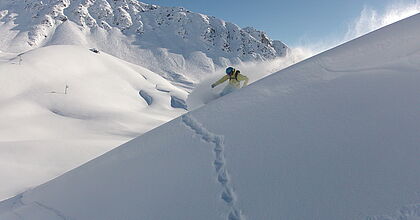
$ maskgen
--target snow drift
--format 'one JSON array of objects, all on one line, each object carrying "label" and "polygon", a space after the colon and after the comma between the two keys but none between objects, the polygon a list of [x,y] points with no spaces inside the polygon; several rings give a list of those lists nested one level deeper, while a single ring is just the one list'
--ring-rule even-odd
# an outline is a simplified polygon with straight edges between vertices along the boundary
[{"label": "snow drift", "polygon": [[[2,180],[0,184],[0,198],[4,199],[32,186],[40,184],[101,154],[182,114],[186,111],[181,108],[174,108],[171,103],[174,98],[181,101],[186,99],[187,93],[177,88],[157,74],[146,69],[129,63],[102,52],[94,53],[87,48],[72,46],[51,46],[33,50],[20,55],[0,54],[5,61],[0,61],[0,161],[0,175]],[[150,103],[140,94],[147,95],[151,99]]]},{"label": "snow drift", "polygon": [[49,182],[1,203],[0,207],[1,219],[215,219],[291,219],[296,220],[319,219],[331,220],[386,219],[420,219],[420,159],[420,116],[419,112],[420,52],[419,35],[420,15],[416,15],[333,49],[265,78],[238,92],[227,95],[145,134],[100,157]]}]

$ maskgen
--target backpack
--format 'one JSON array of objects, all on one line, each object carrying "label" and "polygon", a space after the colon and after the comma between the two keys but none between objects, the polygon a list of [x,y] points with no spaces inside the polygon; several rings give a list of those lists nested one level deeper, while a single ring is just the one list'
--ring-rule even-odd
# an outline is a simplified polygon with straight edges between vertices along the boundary
[{"label": "backpack", "polygon": [[[238,78],[238,74],[241,72],[238,70],[236,70],[235,73],[229,76],[229,80],[236,79],[238,81],[239,81]],[[232,79],[232,75],[234,75],[234,76]]]}]

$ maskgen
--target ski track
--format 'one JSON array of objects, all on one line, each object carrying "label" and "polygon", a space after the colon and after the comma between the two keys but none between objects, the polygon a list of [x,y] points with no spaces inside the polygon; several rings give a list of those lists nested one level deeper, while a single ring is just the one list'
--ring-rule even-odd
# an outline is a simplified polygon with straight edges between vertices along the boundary
[{"label": "ski track", "polygon": [[214,145],[213,151],[214,153],[214,158],[213,165],[217,174],[217,181],[222,187],[222,192],[220,196],[221,200],[230,208],[229,212],[227,216],[227,220],[244,220],[245,218],[243,215],[241,210],[237,207],[236,202],[236,196],[233,189],[229,173],[226,167],[226,159],[224,153],[224,136],[215,134],[209,131],[201,124],[194,118],[190,115],[182,115],[182,121],[184,125],[194,131],[201,139],[210,144]]},{"label": "ski track", "polygon": [[27,203],[23,202],[23,194],[20,194],[16,196],[16,200],[13,203],[11,207],[11,213],[15,215],[18,219],[26,219],[26,217],[24,218],[24,216],[19,213],[18,210],[19,208],[27,206],[31,206],[35,208],[37,207],[51,213],[59,218],[59,219],[68,220],[71,218],[67,217],[58,210],[44,204],[38,201],[34,201],[30,203]]},{"label": "ski track", "polygon": [[319,60],[315,60],[315,63],[322,69],[327,72],[338,73],[357,73],[382,70],[380,71],[395,71],[397,72],[402,70],[418,72],[419,70],[418,68],[412,67],[408,67],[394,66],[396,65],[392,63],[382,66],[377,66],[361,68],[345,69],[334,69],[326,66],[323,62]]},{"label": "ski track", "polygon": [[40,207],[46,210],[51,212],[55,215],[61,219],[65,220],[69,219],[65,216],[59,211],[55,209],[45,205],[37,201],[33,202]]},{"label": "ski track", "polygon": [[22,200],[23,196],[23,194],[20,194],[16,196],[16,200],[13,202],[12,207],[12,211],[11,211],[14,215],[18,217],[18,219],[24,220],[24,217],[14,210],[18,207],[24,206],[25,205]]},{"label": "ski track", "polygon": [[366,220],[419,220],[420,218],[420,203],[417,204],[414,204],[406,206],[397,211],[396,214],[392,215],[370,216],[366,217]]}]

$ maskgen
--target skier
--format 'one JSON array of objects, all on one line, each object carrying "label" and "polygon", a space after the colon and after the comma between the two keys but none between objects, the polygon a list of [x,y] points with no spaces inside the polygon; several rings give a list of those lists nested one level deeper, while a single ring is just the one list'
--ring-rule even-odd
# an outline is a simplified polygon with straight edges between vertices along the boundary
[{"label": "skier", "polygon": [[240,71],[232,67],[228,67],[226,70],[226,75],[210,86],[213,88],[226,81],[226,80],[230,80],[229,81],[228,85],[224,88],[220,95],[221,96],[223,96],[232,92],[236,90],[237,89],[241,88],[241,81],[245,81],[244,82],[242,86],[243,87],[247,86],[249,80],[247,76],[240,74]]}]

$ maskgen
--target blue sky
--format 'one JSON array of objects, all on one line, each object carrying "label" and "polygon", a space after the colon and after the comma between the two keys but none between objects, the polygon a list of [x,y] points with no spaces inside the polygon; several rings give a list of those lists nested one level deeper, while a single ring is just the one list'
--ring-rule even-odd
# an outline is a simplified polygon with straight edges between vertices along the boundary
[{"label": "blue sky", "polygon": [[223,0],[143,0],[143,2],[164,6],[181,6],[196,12],[215,16],[224,20],[232,22],[242,27],[251,26],[264,31],[268,33],[271,38],[281,40],[287,44],[292,46],[301,44],[303,42],[315,42],[344,35],[347,31],[349,24],[359,17],[362,10],[366,7],[381,11],[385,10],[386,6],[396,2],[409,3],[414,3],[419,0]]}]

